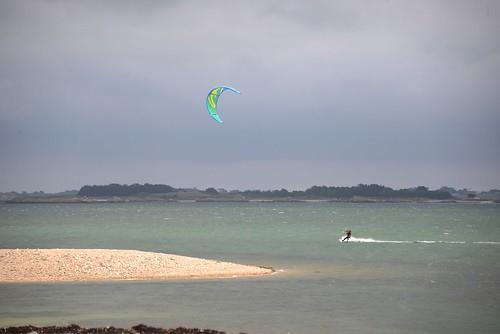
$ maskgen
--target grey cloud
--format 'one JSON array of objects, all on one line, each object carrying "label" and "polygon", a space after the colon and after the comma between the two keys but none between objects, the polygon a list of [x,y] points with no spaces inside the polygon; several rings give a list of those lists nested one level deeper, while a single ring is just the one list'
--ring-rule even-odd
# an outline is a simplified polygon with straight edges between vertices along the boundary
[{"label": "grey cloud", "polygon": [[[0,4],[0,165],[6,172],[0,182],[0,190],[14,186],[66,188],[65,184],[92,182],[90,174],[104,182],[114,168],[120,168],[122,182],[136,182],[149,173],[160,177],[149,164],[177,166],[176,179],[209,184],[210,175],[181,174],[183,169],[221,168],[236,186],[239,173],[230,169],[248,165],[247,187],[268,179],[261,171],[279,165],[289,184],[293,174],[307,184],[308,172],[295,166],[304,166],[317,172],[319,183],[342,183],[342,174],[333,177],[324,166],[341,165],[346,181],[354,179],[346,170],[359,171],[360,179],[389,179],[399,166],[435,164],[435,169],[455,175],[462,170],[464,184],[483,186],[470,171],[476,170],[500,167],[499,137],[500,37],[500,6],[494,1],[461,1],[383,2],[331,1],[211,2],[210,7],[196,1],[155,2],[113,2],[5,1]],[[220,113],[226,124],[218,126],[205,114],[204,99],[207,91],[218,83],[238,87],[244,93],[238,96],[227,93],[221,98]],[[74,177],[59,181],[47,169],[56,168],[62,160],[72,165]],[[367,165],[386,166],[387,177],[366,170]],[[436,184],[431,176],[419,175],[414,182],[430,185]],[[500,179],[491,176],[492,187],[500,185]]]}]

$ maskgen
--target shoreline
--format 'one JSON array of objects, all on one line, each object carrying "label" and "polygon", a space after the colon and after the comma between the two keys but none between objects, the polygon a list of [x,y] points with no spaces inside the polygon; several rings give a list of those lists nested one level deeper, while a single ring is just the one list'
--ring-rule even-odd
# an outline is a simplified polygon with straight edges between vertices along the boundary
[{"label": "shoreline", "polygon": [[0,328],[0,334],[27,334],[31,333],[44,334],[59,334],[63,333],[68,334],[83,334],[87,333],[98,334],[178,334],[226,334],[225,332],[211,329],[204,329],[180,327],[168,329],[153,327],[142,324],[137,325],[130,328],[123,328],[110,326],[102,327],[93,327],[85,328],[75,324],[73,324],[66,326],[47,326],[39,327],[30,325],[24,326],[15,326]]},{"label": "shoreline", "polygon": [[367,198],[337,199],[180,199],[160,199],[133,197],[118,197],[90,198],[72,197],[70,198],[22,198],[0,201],[0,203],[9,204],[102,204],[125,203],[357,203],[372,203],[376,204],[381,203],[415,203],[438,204],[442,203],[473,204],[500,204],[500,201],[495,200],[483,199],[470,200],[464,199],[452,199],[440,200],[420,198]]},{"label": "shoreline", "polygon": [[241,264],[162,253],[148,252],[133,250],[99,249],[0,249],[0,283],[26,283],[95,281],[170,280],[197,279],[214,279],[259,276],[269,275],[275,272],[273,268]]}]

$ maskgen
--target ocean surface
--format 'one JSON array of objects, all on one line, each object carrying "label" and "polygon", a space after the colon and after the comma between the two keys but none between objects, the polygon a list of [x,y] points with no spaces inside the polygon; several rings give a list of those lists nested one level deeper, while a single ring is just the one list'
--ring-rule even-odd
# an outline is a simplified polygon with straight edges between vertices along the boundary
[{"label": "ocean surface", "polygon": [[[46,325],[78,323],[83,326],[131,326],[139,323],[170,328],[180,326],[218,329],[233,333],[442,333],[500,333],[500,204],[430,204],[416,203],[394,204],[316,203],[125,203],[116,204],[0,204],[0,248],[90,248],[131,249],[169,253],[274,267],[278,273],[267,277],[174,281],[142,281],[26,284],[0,284],[0,327],[31,324]],[[353,231],[353,237],[349,243],[340,243],[339,239],[347,227]]]}]

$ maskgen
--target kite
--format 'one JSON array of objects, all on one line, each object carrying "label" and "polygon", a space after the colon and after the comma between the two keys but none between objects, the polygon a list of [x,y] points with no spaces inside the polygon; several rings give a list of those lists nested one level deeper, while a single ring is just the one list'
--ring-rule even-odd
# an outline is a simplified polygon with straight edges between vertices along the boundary
[{"label": "kite", "polygon": [[214,118],[217,122],[222,123],[223,123],[217,112],[217,105],[219,97],[225,90],[229,90],[239,94],[241,94],[241,92],[233,88],[226,86],[220,86],[215,88],[214,88],[208,93],[206,101],[206,106],[208,111],[212,118]]}]

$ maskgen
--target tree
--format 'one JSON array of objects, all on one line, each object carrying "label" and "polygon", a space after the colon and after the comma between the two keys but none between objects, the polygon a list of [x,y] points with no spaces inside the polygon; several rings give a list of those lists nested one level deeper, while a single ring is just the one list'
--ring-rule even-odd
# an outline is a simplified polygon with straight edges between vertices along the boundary
[{"label": "tree", "polygon": [[219,193],[215,188],[211,187],[209,189],[208,187],[205,191],[205,193],[209,194],[210,195],[218,195]]}]

